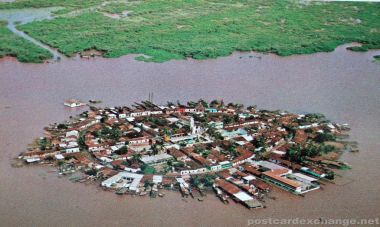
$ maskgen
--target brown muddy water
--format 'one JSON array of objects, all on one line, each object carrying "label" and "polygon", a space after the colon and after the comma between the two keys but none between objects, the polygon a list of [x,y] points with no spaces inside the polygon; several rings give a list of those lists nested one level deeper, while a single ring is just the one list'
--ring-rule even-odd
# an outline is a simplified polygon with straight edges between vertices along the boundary
[{"label": "brown muddy water", "polygon": [[[114,59],[73,60],[66,59],[54,64],[23,64],[9,58],[0,60],[0,226],[211,226],[246,226],[250,218],[374,218],[380,215],[380,97],[380,64],[373,62],[372,56],[380,52],[355,53],[347,51],[341,46],[335,52],[301,56],[283,57],[253,53],[235,54],[229,57],[202,61],[191,60],[183,61],[172,61],[160,64],[134,61],[131,56]],[[149,92],[154,92],[154,102],[163,103],[167,101],[223,98],[225,102],[232,101],[248,104],[257,104],[260,108],[281,109],[302,113],[307,112],[320,112],[336,122],[348,123],[352,126],[351,138],[359,142],[360,152],[343,154],[342,160],[349,162],[354,168],[350,171],[341,171],[338,185],[326,185],[324,189],[310,193],[303,198],[275,190],[276,200],[267,200],[267,209],[249,210],[238,204],[225,205],[212,195],[208,196],[204,202],[190,200],[186,202],[182,201],[179,193],[170,192],[165,198],[150,199],[146,198],[120,197],[111,193],[102,191],[92,185],[74,184],[66,179],[61,179],[43,167],[12,168],[10,163],[32,140],[42,134],[42,128],[50,123],[59,122],[82,111],[65,109],[61,103],[68,98],[76,98],[84,100],[99,99],[109,106],[129,104],[148,98]]]}]

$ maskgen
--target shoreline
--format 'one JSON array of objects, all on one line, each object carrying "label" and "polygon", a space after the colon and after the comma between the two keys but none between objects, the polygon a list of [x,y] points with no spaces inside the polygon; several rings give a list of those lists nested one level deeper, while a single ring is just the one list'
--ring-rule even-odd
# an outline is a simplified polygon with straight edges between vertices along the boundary
[{"label": "shoreline", "polygon": [[[62,226],[72,225],[79,226],[110,225],[120,226],[131,225],[162,225],[171,226],[182,222],[184,226],[205,225],[222,225],[247,226],[247,219],[272,217],[281,218],[303,218],[336,217],[370,218],[378,215],[379,208],[376,194],[380,185],[374,181],[378,164],[377,141],[379,104],[378,99],[378,65],[371,63],[372,56],[367,53],[352,53],[342,49],[332,53],[284,58],[268,55],[260,61],[255,58],[249,60],[249,54],[239,60],[239,54],[225,58],[203,61],[178,61],[160,64],[148,64],[137,62],[131,57],[109,60],[99,58],[92,61],[67,61],[62,64],[36,65],[8,61],[0,67],[2,85],[0,103],[4,107],[1,112],[4,125],[1,129],[1,136],[7,143],[0,144],[2,155],[0,162],[2,185],[0,196],[4,202],[0,204],[2,223],[7,226],[53,225]],[[340,171],[344,179],[357,179],[353,181],[340,180],[342,185],[330,185],[322,191],[315,191],[303,198],[278,190],[274,191],[275,200],[268,200],[267,208],[253,212],[238,204],[224,205],[217,197],[209,196],[203,204],[196,201],[182,202],[179,193],[167,193],[164,199],[122,197],[102,191],[92,185],[72,184],[65,179],[58,179],[55,173],[44,175],[46,169],[38,167],[13,169],[8,163],[23,150],[29,142],[43,134],[42,128],[52,122],[60,122],[79,112],[65,109],[61,102],[66,98],[73,96],[82,100],[101,99],[104,105],[118,106],[148,97],[148,91],[155,93],[156,102],[196,99],[201,96],[211,100],[216,97],[222,97],[226,100],[237,100],[245,104],[257,103],[259,107],[271,109],[279,108],[302,114],[304,110],[324,113],[336,122],[347,122],[352,126],[351,137],[360,143],[361,153],[345,153],[340,159],[353,165],[352,171]],[[155,90],[156,84],[165,89],[165,94]],[[63,85],[68,89],[58,89],[57,84]],[[41,215],[49,215],[48,219],[40,219]]]},{"label": "shoreline", "polygon": [[15,61],[22,64],[32,65],[34,64],[39,65],[54,64],[58,64],[63,63],[67,61],[79,61],[104,60],[113,60],[125,58],[130,58],[135,61],[142,62],[146,63],[161,64],[169,62],[188,61],[196,61],[200,62],[216,60],[224,58],[228,58],[232,57],[236,55],[240,58],[244,57],[249,58],[260,60],[266,56],[273,56],[283,58],[292,58],[306,56],[310,56],[322,54],[330,54],[339,50],[345,50],[352,53],[357,54],[374,53],[373,58],[375,62],[379,61],[380,57],[376,59],[376,56],[380,56],[380,49],[370,49],[366,51],[356,51],[348,49],[351,47],[361,46],[361,43],[353,42],[342,44],[336,47],[334,50],[326,52],[317,52],[313,53],[297,54],[286,56],[281,56],[271,52],[244,51],[236,51],[227,56],[221,56],[214,58],[199,59],[189,58],[178,60],[179,59],[174,59],[164,62],[146,62],[137,60],[135,59],[139,57],[144,55],[142,54],[129,54],[118,57],[104,57],[100,55],[101,51],[93,50],[87,50],[91,52],[89,53],[95,52],[89,56],[81,57],[81,53],[78,53],[70,57],[66,56],[61,53],[61,57],[59,61],[47,59],[43,62],[38,63],[34,62],[20,62],[17,58],[17,56],[6,56],[0,57],[0,63],[10,61]]},{"label": "shoreline", "polygon": [[[149,3],[133,4],[126,3],[108,4],[89,3],[84,5],[72,5],[64,3],[59,4],[54,2],[36,3],[37,6],[54,6],[67,7],[53,21],[33,22],[21,26],[23,31],[42,43],[57,47],[68,56],[83,52],[90,49],[96,49],[105,52],[105,57],[120,57],[130,53],[137,54],[144,54],[150,57],[138,56],[137,60],[152,62],[164,62],[173,59],[185,59],[189,57],[196,59],[211,59],[224,56],[228,56],[239,50],[255,50],[262,53],[274,53],[280,56],[290,56],[296,54],[307,54],[332,51],[338,46],[348,42],[359,41],[363,42],[363,48],[353,48],[361,51],[371,48],[379,47],[377,37],[378,27],[376,23],[376,8],[380,5],[367,3],[341,3],[309,4],[286,2],[263,2],[235,4],[213,4],[202,2],[180,5],[162,1],[162,10]],[[100,34],[105,37],[114,32],[116,40],[124,41],[127,45],[116,45],[98,37],[83,42],[75,36],[67,37],[60,32],[60,26],[64,27],[67,31],[81,35],[88,33]],[[116,20],[105,17],[102,13],[119,12],[121,8],[131,9],[131,15],[123,19]],[[278,18],[268,17],[269,9],[286,11],[286,15]],[[148,38],[146,29],[135,29],[142,25],[155,34],[159,35],[163,41]],[[324,18],[313,21],[317,10],[329,13],[330,19]],[[194,44],[188,46],[182,33],[192,34]],[[273,37],[268,34],[268,27],[277,32],[282,33],[283,37]],[[10,8],[17,5],[34,6],[33,2],[27,1],[22,3],[8,4]],[[73,12],[85,10],[74,17],[68,17],[66,10]],[[175,8],[181,6],[186,14],[175,14]],[[207,16],[219,17],[223,23],[218,23]],[[107,32],[100,26],[104,25],[110,25],[111,30]],[[72,30],[73,26],[81,24],[81,30]],[[229,12],[237,7],[243,12],[235,11],[231,16]],[[207,28],[202,24],[206,21],[210,24],[212,28]],[[246,14],[249,10],[257,12],[254,14]],[[132,32],[136,32],[135,36],[128,36]],[[239,37],[242,41],[238,42],[234,37]],[[150,9],[149,13],[145,13],[145,8]],[[138,37],[146,39],[143,43]],[[368,11],[369,17],[362,12]],[[173,44],[164,42],[169,39]],[[241,25],[236,27],[236,20]],[[131,25],[125,27],[124,22]],[[300,17],[303,20],[293,20]],[[98,23],[91,24],[96,19]],[[312,25],[305,24],[307,20]],[[166,29],[162,30],[163,24]]]},{"label": "shoreline", "polygon": [[[255,106],[249,106],[245,109],[241,104],[230,103],[225,105],[223,100],[214,100],[209,103],[201,99],[197,101],[187,101],[188,105],[168,103],[167,106],[157,105],[149,101],[136,102],[130,107],[124,106],[120,107],[100,108],[93,107],[63,123],[54,123],[45,128],[44,137],[35,140],[18,158],[26,164],[41,163],[55,166],[60,175],[69,175],[69,181],[85,183],[93,181],[101,185],[104,190],[122,194],[131,194],[144,196],[148,193],[150,197],[165,196],[161,192],[163,188],[178,189],[184,198],[191,197],[203,202],[204,191],[212,188],[223,203],[229,203],[230,199],[241,203],[249,208],[264,208],[262,202],[274,186],[302,197],[307,193],[321,188],[321,180],[333,181],[335,173],[334,169],[349,168],[348,164],[337,161],[345,148],[344,142],[337,141],[338,136],[345,135],[350,129],[347,125],[330,122],[323,114],[295,114],[284,111],[257,110]],[[83,102],[71,99],[64,102],[64,106],[75,108]],[[21,166],[19,161],[13,166]]]}]

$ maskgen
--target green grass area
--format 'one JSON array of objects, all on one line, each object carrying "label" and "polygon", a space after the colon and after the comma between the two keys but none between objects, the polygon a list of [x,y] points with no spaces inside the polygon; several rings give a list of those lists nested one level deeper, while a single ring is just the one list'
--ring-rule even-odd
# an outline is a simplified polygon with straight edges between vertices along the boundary
[{"label": "green grass area", "polygon": [[121,14],[123,11],[127,11],[129,8],[127,2],[120,3],[116,2],[112,2],[108,4],[101,8],[102,11],[109,13]]},{"label": "green grass area", "polygon": [[6,26],[5,22],[0,21],[0,58],[6,56],[11,56],[15,57],[22,62],[41,63],[45,60],[51,58],[52,56],[50,52],[41,48],[26,40],[16,35],[9,30]]},{"label": "green grass area", "polygon": [[13,2],[8,2],[0,3],[0,9],[11,9],[32,8],[40,8],[58,6],[66,7],[74,9],[78,9],[92,6],[100,3],[104,1],[102,0],[17,0]]},{"label": "green grass area", "polygon": [[[117,57],[128,54],[144,54],[138,60],[157,62],[162,62],[174,59],[183,59],[187,58],[204,59],[230,55],[234,51],[254,51],[275,53],[282,56],[332,51],[339,45],[351,42],[361,42],[363,46],[352,50],[363,51],[380,47],[380,3],[350,3],[346,2],[302,4],[299,0],[244,0],[240,1],[224,0],[177,0],[113,1],[101,6],[101,1],[94,0],[86,1],[78,6],[82,1],[76,0],[69,0],[63,1],[53,0],[41,1],[20,0],[15,3],[7,3],[7,7],[32,4],[33,7],[58,6],[67,7],[63,11],[68,13],[68,8],[81,8],[98,5],[95,10],[85,10],[80,13],[73,15],[60,14],[56,19],[30,23],[18,27],[35,38],[53,47],[57,48],[67,56],[90,49],[95,49],[103,51],[105,57]],[[128,17],[115,19],[104,16],[102,12],[119,13],[125,10],[129,12]],[[0,3],[0,8],[5,6]]]},{"label": "green grass area", "polygon": [[375,55],[374,58],[375,60],[380,61],[380,55]]}]

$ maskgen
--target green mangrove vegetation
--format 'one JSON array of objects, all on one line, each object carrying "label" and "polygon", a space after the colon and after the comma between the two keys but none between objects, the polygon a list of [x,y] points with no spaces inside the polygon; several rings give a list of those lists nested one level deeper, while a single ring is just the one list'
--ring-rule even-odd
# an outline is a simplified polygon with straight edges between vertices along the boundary
[{"label": "green mangrove vegetation", "polygon": [[[0,8],[35,7],[61,6],[66,8],[56,12],[56,19],[28,23],[17,27],[33,37],[69,56],[91,49],[95,49],[102,52],[105,57],[117,57],[129,54],[140,54],[138,60],[157,62],[162,62],[174,59],[184,59],[188,58],[201,59],[213,58],[230,55],[233,51],[253,51],[273,53],[283,56],[333,51],[338,45],[351,42],[361,42],[362,46],[351,49],[357,51],[364,51],[371,49],[380,48],[380,3],[331,2],[327,3],[290,0],[243,0],[239,1],[225,0],[181,0],[111,1],[91,0],[87,1],[71,0],[60,1],[56,0],[18,0],[12,3],[1,3]],[[127,16],[119,17],[111,17],[106,14],[121,14],[128,11]],[[1,45],[10,46],[7,42]],[[27,50],[33,52],[36,48]]]},{"label": "green mangrove vegetation", "polygon": [[7,22],[3,21],[0,21],[0,58],[6,56],[10,56],[15,57],[21,62],[43,63],[41,62],[52,57],[52,54],[48,51],[39,47],[28,41],[16,35],[9,30],[6,26]]},{"label": "green mangrove vegetation", "polygon": [[84,0],[86,1],[80,0],[17,0],[13,2],[4,2],[0,3],[0,9],[11,9],[32,8],[38,8],[53,7],[57,6],[66,7],[72,9],[78,9],[83,8],[90,7],[94,5],[99,4],[104,1],[100,0]]}]

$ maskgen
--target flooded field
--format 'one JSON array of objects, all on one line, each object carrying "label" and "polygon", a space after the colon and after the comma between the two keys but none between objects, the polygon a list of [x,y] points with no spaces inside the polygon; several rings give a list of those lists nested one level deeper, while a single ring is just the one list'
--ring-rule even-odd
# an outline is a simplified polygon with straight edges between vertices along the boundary
[{"label": "flooded field", "polygon": [[[201,226],[247,226],[248,219],[269,217],[276,218],[374,218],[380,215],[380,184],[378,173],[380,169],[380,98],[380,64],[375,62],[372,56],[378,55],[380,51],[361,53],[348,52],[343,45],[334,52],[282,58],[277,56],[252,53],[238,53],[229,57],[202,61],[191,60],[183,61],[172,61],[160,64],[137,62],[130,56],[114,59],[63,59],[60,63],[46,64],[22,64],[10,58],[0,60],[0,167],[0,222],[2,226],[84,226],[105,225],[128,226]],[[233,101],[247,104],[256,103],[259,108],[283,109],[295,112],[321,112],[334,121],[351,124],[351,139],[359,142],[360,152],[343,154],[342,159],[350,163],[354,169],[340,172],[337,185],[326,185],[323,190],[315,191],[302,198],[277,190],[273,193],[277,200],[267,200],[267,209],[249,210],[237,204],[224,205],[213,195],[209,195],[204,202],[190,200],[186,202],[182,201],[179,193],[169,193],[163,198],[151,199],[126,196],[122,197],[101,190],[96,187],[72,183],[67,179],[58,179],[55,173],[48,172],[49,168],[40,167],[12,168],[10,163],[34,138],[40,136],[45,125],[61,121],[86,109],[70,110],[63,107],[63,101],[68,98],[77,98],[82,100],[97,99],[104,100],[102,105],[113,106],[122,105],[148,98],[149,92],[153,92],[155,103],[180,100],[184,101],[202,98],[209,99],[223,98],[225,102]]]}]

